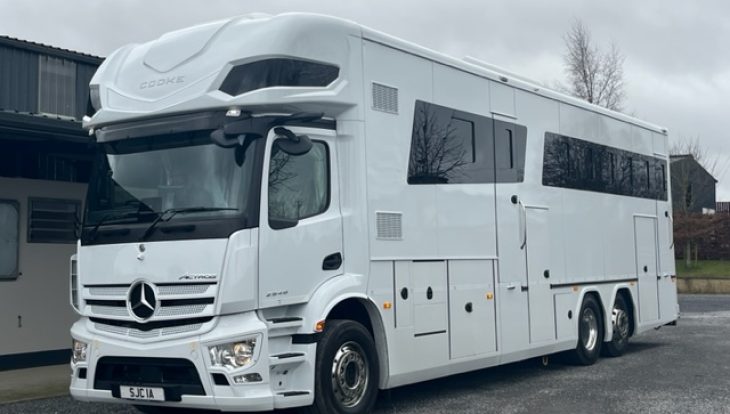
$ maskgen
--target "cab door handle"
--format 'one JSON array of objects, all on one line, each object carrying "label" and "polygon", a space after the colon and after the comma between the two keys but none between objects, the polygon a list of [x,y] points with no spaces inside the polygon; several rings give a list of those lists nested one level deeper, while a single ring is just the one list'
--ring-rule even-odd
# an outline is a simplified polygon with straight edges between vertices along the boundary
[{"label": "cab door handle", "polygon": [[340,268],[342,264],[342,256],[340,252],[339,252],[329,255],[324,258],[322,266],[322,270],[336,270]]}]

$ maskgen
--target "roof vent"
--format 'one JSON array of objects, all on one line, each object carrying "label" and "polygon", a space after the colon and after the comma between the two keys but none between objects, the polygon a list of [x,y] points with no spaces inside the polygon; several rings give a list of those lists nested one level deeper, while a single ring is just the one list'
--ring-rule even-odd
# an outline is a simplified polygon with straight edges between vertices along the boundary
[{"label": "roof vent", "polygon": [[373,109],[378,111],[395,114],[398,114],[398,89],[393,87],[388,86],[373,82],[372,84],[373,102]]},{"label": "roof vent", "polygon": [[402,240],[402,213],[398,212],[376,212],[376,227],[377,239],[384,240]]}]

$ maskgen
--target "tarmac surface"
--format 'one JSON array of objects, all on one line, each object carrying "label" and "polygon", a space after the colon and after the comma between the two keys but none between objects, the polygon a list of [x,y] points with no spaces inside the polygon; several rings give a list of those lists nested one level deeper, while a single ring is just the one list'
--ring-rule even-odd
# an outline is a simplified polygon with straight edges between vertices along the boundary
[{"label": "tarmac surface", "polygon": [[[628,352],[620,358],[602,358],[595,365],[587,367],[570,366],[553,357],[550,365],[543,369],[536,360],[527,361],[450,377],[381,392],[375,414],[436,413],[625,413],[630,412],[653,413],[730,413],[730,295],[680,295],[681,318],[677,326],[644,333],[633,338]],[[10,404],[0,405],[0,414],[21,413],[136,413],[133,408],[125,405],[80,403],[65,396]],[[289,410],[277,412],[289,414],[297,411]]]}]

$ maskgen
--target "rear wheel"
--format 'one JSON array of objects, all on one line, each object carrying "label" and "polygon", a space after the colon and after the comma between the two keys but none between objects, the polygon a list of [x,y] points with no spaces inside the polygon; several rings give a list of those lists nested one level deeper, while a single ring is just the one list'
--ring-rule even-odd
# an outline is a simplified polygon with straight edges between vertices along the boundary
[{"label": "rear wheel", "polygon": [[578,324],[578,343],[576,348],[573,352],[573,359],[577,364],[584,365],[591,365],[596,362],[599,356],[603,339],[603,325],[601,315],[600,307],[596,299],[591,295],[586,295],[583,301],[579,315]]},{"label": "rear wheel", "polygon": [[309,408],[310,412],[320,414],[355,414],[371,412],[377,397],[379,374],[379,368],[376,349],[372,336],[366,328],[358,322],[346,320],[327,320],[325,333],[317,347],[317,357],[315,369],[315,398],[313,406]]},{"label": "rear wheel", "polygon": [[623,355],[627,348],[630,335],[630,320],[631,316],[627,305],[623,295],[619,294],[616,298],[612,311],[612,323],[613,329],[612,340],[604,344],[604,352],[607,356],[616,357]]}]

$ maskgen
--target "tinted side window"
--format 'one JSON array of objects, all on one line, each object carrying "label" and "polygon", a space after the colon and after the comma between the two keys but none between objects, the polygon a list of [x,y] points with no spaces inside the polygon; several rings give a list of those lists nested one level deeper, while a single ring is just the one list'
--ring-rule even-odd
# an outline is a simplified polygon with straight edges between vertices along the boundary
[{"label": "tinted side window", "polygon": [[502,183],[511,182],[524,182],[526,143],[527,128],[524,126],[499,120],[494,120],[495,154],[496,176],[496,182]]},{"label": "tinted side window", "polygon": [[408,173],[408,184],[450,184],[507,182],[522,181],[524,173],[526,127],[505,122],[492,120],[491,118],[421,101],[416,101],[414,115]]},{"label": "tinted side window", "polygon": [[329,156],[326,144],[320,141],[314,141],[310,151],[302,155],[290,155],[279,149],[277,141],[273,144],[270,162],[269,173],[268,206],[270,218],[297,220],[313,216],[324,212],[328,208],[330,191],[329,164]]},{"label": "tinted side window", "polygon": [[543,185],[654,199],[666,200],[666,160],[548,132],[545,136],[543,174]]},{"label": "tinted side window", "polygon": [[333,65],[288,58],[272,58],[238,65],[233,67],[221,85],[220,90],[234,96],[263,88],[280,86],[289,87],[325,87],[334,81],[339,75],[339,68]]},{"label": "tinted side window", "polygon": [[0,279],[13,279],[17,277],[18,267],[19,231],[19,210],[17,202],[0,200]]}]

